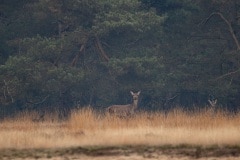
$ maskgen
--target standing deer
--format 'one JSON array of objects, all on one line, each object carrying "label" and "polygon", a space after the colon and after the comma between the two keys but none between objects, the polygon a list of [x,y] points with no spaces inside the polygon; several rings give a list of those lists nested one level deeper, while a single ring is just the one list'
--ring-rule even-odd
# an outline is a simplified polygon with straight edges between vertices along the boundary
[{"label": "standing deer", "polygon": [[217,99],[215,98],[211,95],[208,100],[208,101],[210,105],[210,111],[212,112],[212,116],[214,116],[216,114],[217,108],[216,109],[217,105]]},{"label": "standing deer", "polygon": [[132,104],[122,105],[114,105],[110,106],[107,108],[107,112],[110,114],[115,115],[119,117],[125,117],[133,115],[135,111],[138,106],[138,100],[140,93],[140,91],[136,93],[135,93],[131,91],[130,92],[133,98],[133,102]]}]

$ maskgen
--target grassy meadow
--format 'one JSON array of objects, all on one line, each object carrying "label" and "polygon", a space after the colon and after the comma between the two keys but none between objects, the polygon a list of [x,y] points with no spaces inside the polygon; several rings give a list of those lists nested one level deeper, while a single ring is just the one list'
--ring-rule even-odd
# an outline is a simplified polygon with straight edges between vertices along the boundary
[{"label": "grassy meadow", "polygon": [[162,146],[166,145],[177,146],[183,145],[196,146],[240,146],[240,114],[234,116],[222,111],[214,113],[210,110],[205,110],[189,113],[179,109],[173,110],[167,114],[159,112],[152,113],[140,112],[131,118],[123,119],[116,117],[107,115],[103,115],[93,111],[91,108],[85,108],[72,111],[70,118],[66,121],[59,121],[55,115],[51,115],[45,116],[44,121],[38,122],[33,121],[34,117],[39,116],[35,113],[23,113],[12,119],[5,119],[0,122],[0,149],[4,149],[13,148],[17,149],[38,148],[59,148],[83,146],[138,146],[142,145],[157,146]]}]

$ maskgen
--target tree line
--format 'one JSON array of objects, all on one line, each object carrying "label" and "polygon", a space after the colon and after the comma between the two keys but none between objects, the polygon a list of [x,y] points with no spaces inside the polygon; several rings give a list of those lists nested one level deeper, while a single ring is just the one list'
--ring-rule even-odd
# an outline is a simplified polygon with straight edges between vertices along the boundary
[{"label": "tree line", "polygon": [[194,106],[202,107],[208,105],[208,99],[218,99],[219,106],[227,108],[232,111],[238,111],[240,92],[240,4],[239,0],[152,0],[58,0],[0,0],[0,110],[2,116],[25,110],[44,110],[48,112],[57,111],[68,113],[73,107],[90,105],[97,109],[102,109],[111,104],[122,104],[131,102],[130,90],[137,91],[141,90],[140,108],[144,110],[167,110],[177,106],[190,109]]}]

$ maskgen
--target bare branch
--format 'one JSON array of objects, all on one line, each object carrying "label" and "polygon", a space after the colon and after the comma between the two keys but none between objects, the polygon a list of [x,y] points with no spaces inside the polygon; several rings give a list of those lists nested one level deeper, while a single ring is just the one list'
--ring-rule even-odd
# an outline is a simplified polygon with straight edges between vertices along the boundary
[{"label": "bare branch", "polygon": [[76,66],[76,65],[81,53],[83,52],[85,48],[85,44],[81,45],[81,46],[79,51],[72,61],[71,65],[72,67]]},{"label": "bare branch", "polygon": [[164,99],[163,100],[163,106],[166,106],[170,103],[174,101],[174,99],[178,97],[180,95],[178,94],[175,95],[171,97],[168,97]]},{"label": "bare branch", "polygon": [[218,80],[226,77],[237,73],[238,72],[240,72],[240,69],[238,69],[238,70],[227,73],[216,78],[215,80]]},{"label": "bare branch", "polygon": [[96,44],[95,42],[96,46],[96,48],[99,50],[100,54],[104,59],[104,60],[108,62],[110,58],[109,58],[105,52],[99,39],[98,36],[95,36],[96,40]]},{"label": "bare branch", "polygon": [[47,99],[47,98],[51,96],[48,95],[41,100],[42,101],[37,102],[27,101],[28,103],[36,105],[44,103]]},{"label": "bare branch", "polygon": [[224,17],[222,13],[218,12],[214,12],[211,14],[210,15],[205,21],[201,22],[205,24],[215,15],[219,16],[227,25],[230,33],[236,45],[238,51],[239,49],[240,51],[240,44],[235,34],[230,22]]},{"label": "bare branch", "polygon": [[167,99],[167,101],[169,101],[173,100],[178,96],[180,95],[178,94],[175,95]]}]

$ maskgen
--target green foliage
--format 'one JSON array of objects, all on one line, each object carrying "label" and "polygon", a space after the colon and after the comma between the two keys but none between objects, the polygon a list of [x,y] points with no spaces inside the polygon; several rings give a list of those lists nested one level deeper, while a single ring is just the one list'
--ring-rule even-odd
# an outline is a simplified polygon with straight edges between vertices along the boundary
[{"label": "green foliage", "polygon": [[183,106],[206,105],[209,94],[219,99],[219,103],[225,106],[236,106],[240,103],[239,98],[239,59],[239,24],[240,5],[238,1],[232,0],[228,3],[224,1],[206,0],[122,0],[118,1],[112,0],[52,0],[24,1],[17,3],[2,2],[0,9],[0,82],[1,86],[0,95],[0,108],[7,106],[29,109],[57,109],[68,110],[78,105],[89,105],[104,107],[113,103],[130,103],[129,90],[142,91],[141,106],[150,109],[162,109],[166,110],[172,106],[177,105]]},{"label": "green foliage", "polygon": [[[8,84],[2,84],[9,88],[8,96],[10,96],[16,101],[23,101],[23,103],[29,102],[38,101],[44,97],[48,96],[50,98],[44,102],[51,104],[55,103],[56,99],[62,98],[62,92],[65,92],[71,88],[78,88],[83,82],[85,72],[81,69],[73,68],[66,64],[62,63],[58,67],[54,65],[54,61],[61,55],[61,52],[59,40],[54,39],[50,38],[43,38],[39,36],[35,38],[28,38],[24,39],[20,42],[21,48],[19,55],[9,57],[6,63],[0,67],[1,75],[1,80],[3,80]],[[4,89],[3,92],[7,92]],[[73,90],[74,93],[77,90]]]},{"label": "green foliage", "polygon": [[126,0],[115,1],[113,0],[107,0],[102,2],[102,8],[104,8],[104,12],[97,15],[95,21],[93,28],[97,33],[101,34],[105,34],[112,31],[120,33],[128,31],[137,32],[143,32],[147,31],[151,29],[151,27],[155,27],[162,23],[164,19],[164,17],[157,16],[154,10],[151,10],[147,12],[140,10],[140,3],[136,0],[130,0],[132,1]]}]

